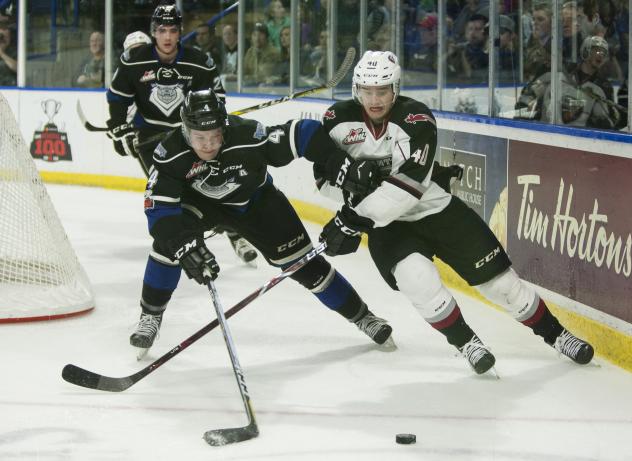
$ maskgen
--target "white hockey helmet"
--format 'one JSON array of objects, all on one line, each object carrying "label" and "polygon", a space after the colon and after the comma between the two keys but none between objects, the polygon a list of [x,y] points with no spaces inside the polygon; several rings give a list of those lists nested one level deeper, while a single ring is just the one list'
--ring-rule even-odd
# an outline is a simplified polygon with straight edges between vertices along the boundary
[{"label": "white hockey helmet", "polygon": [[359,102],[359,86],[377,86],[392,85],[392,89],[394,94],[393,104],[400,93],[401,68],[396,55],[389,51],[366,51],[354,69],[352,90],[353,98]]},{"label": "white hockey helmet", "polygon": [[141,31],[134,31],[126,36],[125,40],[123,45],[124,51],[128,51],[130,49],[139,45],[146,44],[152,44],[152,40],[148,35]]},{"label": "white hockey helmet", "polygon": [[593,48],[600,48],[605,51],[604,56],[607,58],[609,54],[609,48],[608,43],[603,37],[599,36],[589,36],[583,40],[580,50],[580,55],[583,60],[587,60]]}]

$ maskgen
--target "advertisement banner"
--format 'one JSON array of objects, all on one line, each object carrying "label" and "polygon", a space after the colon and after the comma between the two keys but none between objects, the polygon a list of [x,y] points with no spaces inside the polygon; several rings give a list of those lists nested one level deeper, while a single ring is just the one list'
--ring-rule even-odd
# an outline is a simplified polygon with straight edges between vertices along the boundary
[{"label": "advertisement banner", "polygon": [[465,203],[476,211],[485,221],[489,223],[494,209],[506,185],[507,159],[507,140],[488,136],[467,134],[445,130],[439,130],[436,160],[443,165],[460,164],[464,169],[463,178],[452,185],[452,193],[462,199]]},{"label": "advertisement banner", "polygon": [[632,297],[632,215],[624,198],[632,196],[632,159],[510,140],[508,180],[509,189],[508,240],[508,251],[519,274],[527,280],[628,322],[632,322],[632,308],[629,301]]}]

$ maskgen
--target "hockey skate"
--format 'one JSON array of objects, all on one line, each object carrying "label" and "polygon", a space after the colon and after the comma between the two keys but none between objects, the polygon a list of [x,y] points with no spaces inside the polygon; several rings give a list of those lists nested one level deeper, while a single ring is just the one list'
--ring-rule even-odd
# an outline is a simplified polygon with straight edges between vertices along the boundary
[{"label": "hockey skate", "polygon": [[257,267],[256,259],[258,255],[256,251],[249,242],[239,235],[235,233],[226,232],[228,237],[231,245],[237,256],[244,262],[249,265],[253,267]]},{"label": "hockey skate", "polygon": [[370,337],[373,341],[379,345],[390,346],[394,347],[395,345],[391,337],[392,328],[384,319],[377,317],[371,312],[367,310],[367,313],[361,318],[354,322],[358,329]]},{"label": "hockey skate", "polygon": [[568,357],[578,364],[587,364],[592,360],[594,353],[593,347],[588,343],[578,338],[564,328],[563,330],[557,338],[552,346],[560,353]]},{"label": "hockey skate", "polygon": [[478,374],[483,374],[492,368],[495,363],[495,357],[476,335],[474,335],[465,345],[458,349],[461,353],[468,361],[473,370]]},{"label": "hockey skate", "polygon": [[140,360],[145,357],[149,349],[153,344],[159,332],[163,314],[162,313],[154,315],[148,313],[142,312],[135,331],[130,337],[130,344],[138,349],[137,354],[137,360]]}]

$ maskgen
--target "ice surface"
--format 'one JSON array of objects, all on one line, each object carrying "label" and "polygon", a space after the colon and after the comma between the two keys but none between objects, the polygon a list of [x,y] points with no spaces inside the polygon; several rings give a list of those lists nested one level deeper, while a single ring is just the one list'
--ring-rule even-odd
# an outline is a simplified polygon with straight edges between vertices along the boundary
[{"label": "ice surface", "polygon": [[[60,321],[0,326],[0,346],[3,368],[0,380],[0,460],[102,461],[153,460],[329,460],[573,460],[632,460],[632,375],[597,358],[591,366],[579,367],[557,353],[508,316],[456,293],[466,319],[495,353],[500,381],[489,375],[476,376],[439,334],[426,324],[401,294],[390,291],[372,265],[367,250],[330,260],[353,283],[375,313],[390,320],[398,350],[382,352],[349,322],[320,306],[315,297],[291,280],[284,281],[229,320],[261,434],[258,438],[235,445],[211,447],[202,438],[207,430],[246,426],[247,419],[219,328],[128,390],[114,394],[74,387],[61,379],[61,370],[68,362],[109,376],[127,376],[150,363],[214,318],[214,310],[207,290],[183,277],[163,321],[161,335],[144,362],[138,363],[127,341],[138,316],[141,282],[150,243],[144,218],[142,194],[87,188],[49,185],[49,190],[68,234],[94,286],[98,306],[90,315]],[[216,236],[208,244],[220,262],[221,274],[215,284],[226,310],[279,272],[261,261],[257,270],[238,261],[224,236]],[[416,433],[416,445],[396,445],[396,433]],[[313,237],[318,236],[318,226],[308,226]]]}]

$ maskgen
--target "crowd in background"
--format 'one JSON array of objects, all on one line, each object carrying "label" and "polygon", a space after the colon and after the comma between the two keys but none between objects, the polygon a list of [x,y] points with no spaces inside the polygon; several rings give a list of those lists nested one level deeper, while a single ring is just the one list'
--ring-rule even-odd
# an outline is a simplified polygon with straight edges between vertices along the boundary
[{"label": "crowd in background", "polygon": [[[439,13],[437,0],[402,0],[400,15],[395,14],[396,0],[368,0],[364,25],[365,38],[360,37],[360,0],[337,0],[334,63],[339,63],[348,47],[400,51],[404,90],[436,88],[440,62],[445,72],[444,84],[456,98],[453,105],[441,109],[488,114],[476,100],[476,87],[482,96],[490,79],[490,43],[495,55],[494,76],[507,101],[495,98],[490,115],[617,130],[624,128],[627,122],[627,88],[629,52],[629,0],[580,0],[560,2],[561,44],[557,75],[552,75],[553,0],[445,0],[444,56],[439,56]],[[72,35],[71,28],[59,29],[55,53],[39,53],[42,43],[50,43],[50,10],[42,15],[43,38],[38,45],[36,33],[29,37],[29,63],[33,69],[29,86],[61,86],[93,88],[105,86],[103,15],[92,15],[93,21],[84,33]],[[290,46],[292,35],[289,0],[255,0],[246,12],[242,88],[246,91],[281,91],[290,84]],[[208,21],[231,5],[234,0],[183,0],[185,46],[194,46],[208,53],[216,63],[227,91],[237,91],[238,69],[238,31],[236,14],[228,15],[209,26]],[[296,85],[301,88],[322,85],[331,75],[328,56],[330,28],[329,2],[325,0],[300,0],[297,17],[299,61]],[[113,53],[115,67],[126,34],[134,30],[147,31],[150,16],[157,0],[116,0]],[[14,7],[0,13],[0,86],[16,85],[16,12]],[[550,95],[553,82],[560,82],[560,116],[554,121]],[[490,41],[490,13],[495,8],[499,35]],[[62,33],[76,40],[75,49],[64,54]],[[84,0],[79,3],[85,12],[99,10],[98,0]],[[47,82],[39,83],[38,65],[43,68],[51,61],[54,69],[46,74]],[[395,37],[394,17],[402,17],[402,37]],[[33,27],[38,24],[37,16],[31,14]],[[71,14],[58,14],[71,22]],[[435,100],[426,101],[433,109]]]}]

